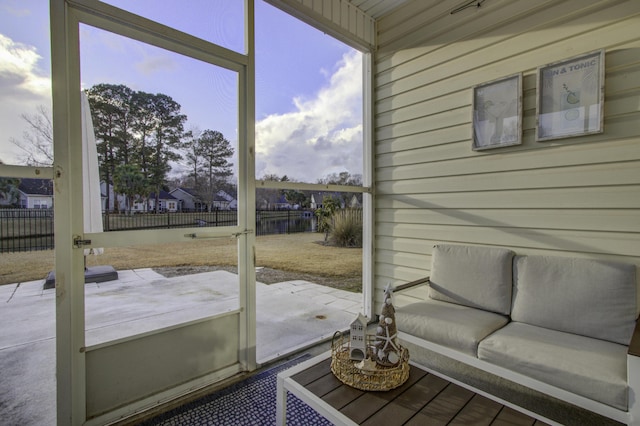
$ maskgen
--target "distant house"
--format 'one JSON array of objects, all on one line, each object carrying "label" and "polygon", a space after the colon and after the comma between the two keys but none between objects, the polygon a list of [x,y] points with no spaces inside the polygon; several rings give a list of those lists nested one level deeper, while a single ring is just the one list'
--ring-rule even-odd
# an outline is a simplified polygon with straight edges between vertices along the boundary
[{"label": "distant house", "polygon": [[281,195],[278,199],[274,204],[274,208],[277,210],[289,210],[292,208],[291,204],[287,201],[284,195]]},{"label": "distant house", "polygon": [[20,182],[18,189],[20,195],[18,203],[19,207],[22,208],[45,209],[53,207],[53,181],[49,179],[23,178]]},{"label": "distant house", "polygon": [[358,195],[354,194],[351,197],[347,206],[349,208],[362,208],[362,203],[359,198]]},{"label": "distant house", "polygon": [[197,193],[195,189],[191,188],[180,187],[170,191],[170,194],[178,200],[178,210],[187,212],[192,211],[202,211],[206,210],[206,203],[203,202]]},{"label": "distant house", "polygon": [[[163,212],[174,212],[178,211],[179,200],[168,192],[162,190],[159,192],[158,203],[158,211]],[[132,210],[135,212],[150,212],[155,211],[156,193],[151,193],[147,199],[140,202],[135,202]]]},{"label": "distant house", "polygon": [[216,192],[215,196],[220,202],[225,204],[226,206],[223,210],[237,210],[238,208],[238,201],[234,196],[230,195],[225,191],[219,190],[221,191]]},{"label": "distant house", "polygon": [[213,206],[212,204],[213,209],[224,210],[237,210],[237,200],[232,196],[220,189],[214,196]]},{"label": "distant house", "polygon": [[322,193],[312,193],[310,197],[310,205],[311,209],[318,209],[322,208],[323,204],[322,204],[324,197]]},{"label": "distant house", "polygon": [[318,192],[316,193],[312,193],[310,199],[310,207],[313,209],[319,209],[323,208],[325,200],[332,198],[339,200],[340,208],[344,208],[345,206],[344,202],[341,197],[339,193],[328,193]]}]

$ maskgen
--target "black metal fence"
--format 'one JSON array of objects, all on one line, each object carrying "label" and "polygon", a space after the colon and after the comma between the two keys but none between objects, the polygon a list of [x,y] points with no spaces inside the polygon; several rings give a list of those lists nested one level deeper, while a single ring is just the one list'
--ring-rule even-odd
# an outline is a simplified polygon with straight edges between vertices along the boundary
[{"label": "black metal fence", "polygon": [[[0,253],[27,251],[54,249],[53,209],[0,209]],[[238,223],[237,211],[225,210],[217,210],[212,212],[139,213],[133,214],[103,213],[103,228],[105,232],[127,230],[184,228],[191,227],[206,227],[233,226]],[[257,235],[285,234],[289,233],[312,232],[316,230],[316,219],[312,212],[308,211],[289,210],[277,211],[262,211],[256,211],[256,224],[255,231]]]}]

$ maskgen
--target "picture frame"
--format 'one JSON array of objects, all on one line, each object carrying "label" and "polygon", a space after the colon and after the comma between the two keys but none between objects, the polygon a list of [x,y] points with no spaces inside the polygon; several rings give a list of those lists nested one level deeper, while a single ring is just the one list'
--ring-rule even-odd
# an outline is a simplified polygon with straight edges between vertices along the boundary
[{"label": "picture frame", "polygon": [[604,132],[604,76],[605,50],[598,50],[542,66],[537,69],[536,141],[544,141],[600,133]]},{"label": "picture frame", "polygon": [[522,143],[522,74],[518,73],[475,86],[473,90],[472,112],[473,114],[472,121],[473,143],[472,147],[473,151],[517,145]]}]

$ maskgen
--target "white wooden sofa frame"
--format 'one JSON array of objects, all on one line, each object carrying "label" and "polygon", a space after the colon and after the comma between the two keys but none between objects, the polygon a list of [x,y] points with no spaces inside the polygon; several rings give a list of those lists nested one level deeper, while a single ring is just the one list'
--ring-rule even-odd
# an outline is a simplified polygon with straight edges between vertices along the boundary
[{"label": "white wooden sofa frame", "polygon": [[[517,383],[534,390],[628,425],[640,425],[640,368],[640,321],[637,321],[627,354],[627,383],[629,388],[628,393],[628,411],[624,411],[591,399],[581,396],[514,371],[499,366],[450,348],[398,331],[398,337],[402,340],[487,372],[510,381]],[[401,285],[396,287],[395,293],[417,285],[429,283],[429,277]]]}]

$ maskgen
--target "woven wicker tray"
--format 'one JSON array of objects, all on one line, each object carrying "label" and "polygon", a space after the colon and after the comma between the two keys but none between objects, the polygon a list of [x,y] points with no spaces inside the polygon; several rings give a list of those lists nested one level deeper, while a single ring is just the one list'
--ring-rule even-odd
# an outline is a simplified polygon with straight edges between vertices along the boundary
[{"label": "woven wicker tray", "polygon": [[[409,354],[407,348],[401,347],[400,360],[397,366],[389,367],[376,366],[375,370],[362,370],[356,367],[357,361],[354,361],[349,358],[349,340],[344,338],[341,332],[337,331],[333,336],[331,354],[332,352],[331,369],[333,373],[342,383],[360,390],[369,391],[387,391],[402,385],[409,378]],[[367,347],[370,349],[375,341],[375,336],[367,336]],[[368,353],[366,357],[371,357],[372,353]]]}]

